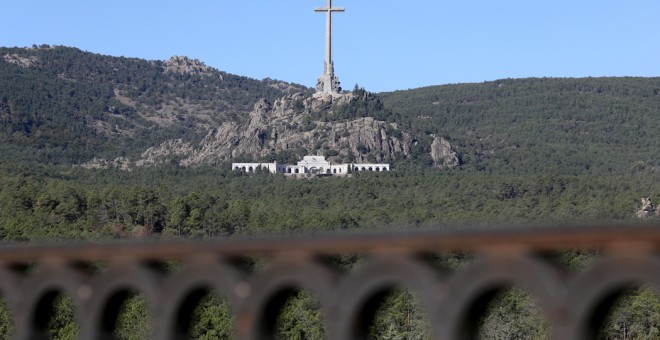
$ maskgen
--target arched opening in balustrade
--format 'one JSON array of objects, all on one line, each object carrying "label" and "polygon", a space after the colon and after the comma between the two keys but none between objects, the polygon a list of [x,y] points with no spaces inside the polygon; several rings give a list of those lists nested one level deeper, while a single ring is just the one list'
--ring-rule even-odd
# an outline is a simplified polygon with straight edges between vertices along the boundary
[{"label": "arched opening in balustrade", "polygon": [[30,338],[39,339],[74,339],[78,336],[79,330],[73,299],[69,296],[56,289],[51,289],[43,293],[34,308],[34,313],[31,320],[31,331]]},{"label": "arched opening in balustrade", "polygon": [[[0,269],[0,286],[6,295],[7,302],[11,305],[16,307],[17,318],[14,320],[16,328],[14,337],[21,339],[49,339],[68,338],[73,339],[82,334],[85,314],[81,313],[82,301],[90,295],[89,286],[84,283],[85,275],[78,271],[65,266],[52,266],[36,264],[29,264],[21,280],[8,272]],[[13,292],[10,296],[9,292]]]},{"label": "arched opening in balustrade", "polygon": [[630,285],[603,297],[593,313],[590,322],[594,330],[597,330],[597,334],[593,335],[593,339],[660,339],[660,296],[656,290],[648,286]]},{"label": "arched opening in balustrade", "polygon": [[262,312],[261,321],[262,338],[273,339],[323,339],[327,338],[327,326],[321,308],[320,300],[315,295],[312,291],[291,287],[280,291],[274,295],[269,299]]},{"label": "arched opening in balustrade", "polygon": [[242,304],[241,313],[248,313],[240,315],[253,315],[253,320],[241,335],[253,339],[323,339],[327,338],[329,329],[326,325],[331,319],[325,320],[333,311],[332,307],[337,299],[332,293],[332,289],[337,283],[336,273],[324,265],[315,261],[301,261],[296,259],[291,261],[287,260],[277,260],[268,264],[252,276],[247,284],[252,293]]},{"label": "arched opening in balustrade", "polygon": [[447,286],[443,303],[438,306],[443,311],[434,317],[433,323],[441,325],[442,338],[463,339],[498,338],[511,339],[520,338],[549,339],[553,331],[562,331],[563,327],[552,330],[552,326],[565,321],[560,316],[564,309],[562,304],[565,297],[565,281],[559,270],[542,258],[534,256],[512,256],[508,254],[494,254],[475,258],[452,275]]},{"label": "arched opening in balustrade", "polygon": [[101,317],[100,330],[100,335],[116,339],[149,339],[153,338],[153,328],[150,307],[145,296],[139,292],[130,288],[126,288],[114,292],[105,303]]},{"label": "arched opening in balustrade", "polygon": [[209,287],[203,286],[199,286],[188,293],[179,306],[177,313],[175,331],[177,339],[231,339],[235,338],[235,323],[233,315],[228,302],[220,293]]},{"label": "arched opening in balustrade", "polygon": [[567,296],[566,303],[566,310],[570,312],[571,323],[569,336],[576,339],[615,339],[620,338],[629,339],[660,338],[660,262],[654,257],[641,256],[637,254],[628,255],[619,254],[612,256],[607,256],[596,259],[574,279]]},{"label": "arched opening in balustrade", "polygon": [[391,287],[374,293],[363,305],[362,309],[358,315],[358,319],[355,325],[355,336],[364,339],[431,339],[430,325],[420,299],[412,291],[400,286],[393,286]]},{"label": "arched opening in balustrade", "polygon": [[406,257],[369,258],[358,260],[342,283],[337,304],[339,309],[338,338],[363,339],[401,338],[416,339],[427,339],[435,336],[437,332],[431,323],[431,308],[434,304],[433,287],[445,280],[443,274],[425,263]]},{"label": "arched opening in balustrade", "polygon": [[467,305],[460,326],[461,337],[467,339],[550,339],[550,325],[546,316],[531,295],[521,288],[514,286],[498,286],[482,292],[478,295],[473,296],[472,301],[466,301]]}]

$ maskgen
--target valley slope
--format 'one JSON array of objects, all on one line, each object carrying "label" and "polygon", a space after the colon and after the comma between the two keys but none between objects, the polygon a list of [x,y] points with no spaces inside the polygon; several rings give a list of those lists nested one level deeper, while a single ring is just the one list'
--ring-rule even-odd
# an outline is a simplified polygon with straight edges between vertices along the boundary
[{"label": "valley slope", "polygon": [[621,174],[658,173],[660,140],[657,135],[660,112],[660,78],[507,79],[484,83],[447,85],[378,94],[372,94],[357,87],[332,103],[311,99],[312,90],[303,86],[268,79],[257,80],[226,73],[207,66],[196,60],[176,56],[166,61],[150,61],[131,58],[104,56],[66,47],[36,46],[32,48],[0,48],[0,145],[4,159],[19,162],[129,168],[161,164],[222,166],[228,162],[249,160],[294,162],[307,154],[323,154],[333,162],[352,161],[387,161],[403,169],[459,169],[463,171],[508,174]]}]

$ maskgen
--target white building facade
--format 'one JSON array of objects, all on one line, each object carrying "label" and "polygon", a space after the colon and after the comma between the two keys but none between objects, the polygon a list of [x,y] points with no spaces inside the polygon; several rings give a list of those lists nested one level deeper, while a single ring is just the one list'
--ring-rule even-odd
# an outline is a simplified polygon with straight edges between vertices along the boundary
[{"label": "white building facade", "polygon": [[362,164],[358,163],[342,164],[333,164],[327,161],[324,156],[306,156],[295,165],[279,164],[275,162],[271,163],[232,163],[232,169],[236,171],[241,171],[249,173],[253,173],[259,171],[267,171],[271,173],[278,173],[295,175],[296,174],[329,175],[345,175],[351,172],[379,172],[390,171],[390,164]]}]

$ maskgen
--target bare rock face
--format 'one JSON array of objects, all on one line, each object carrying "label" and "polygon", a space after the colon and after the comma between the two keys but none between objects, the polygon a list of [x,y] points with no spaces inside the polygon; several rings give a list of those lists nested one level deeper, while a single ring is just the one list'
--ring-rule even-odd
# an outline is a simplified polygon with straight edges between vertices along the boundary
[{"label": "bare rock face", "polygon": [[113,160],[108,160],[101,158],[95,158],[87,162],[79,165],[81,167],[87,169],[105,169],[114,168],[127,171],[133,169],[133,164],[128,158],[124,157],[119,157]]},{"label": "bare rock face", "polygon": [[[379,103],[376,97],[368,93],[355,95],[351,93],[336,95],[329,100],[321,97],[310,97],[300,93],[287,95],[272,102],[265,99],[258,101],[249,114],[238,121],[227,121],[209,130],[205,137],[197,145],[180,139],[167,141],[156,147],[149,148],[141,155],[141,159],[133,163],[136,166],[147,166],[175,162],[182,166],[209,165],[217,165],[224,162],[242,159],[272,159],[283,153],[299,157],[312,154],[323,155],[331,162],[383,162],[408,157],[412,148],[417,141],[408,133],[399,129],[396,124],[378,120],[372,117],[347,118],[346,111],[347,106],[359,107],[372,106]],[[433,141],[431,154],[436,166],[442,169],[448,169],[458,166],[460,162],[458,155],[444,138],[438,137]]]},{"label": "bare rock face", "polygon": [[194,147],[190,143],[186,142],[181,139],[177,139],[164,142],[159,147],[147,149],[142,155],[142,159],[138,160],[135,165],[139,167],[155,165],[164,163],[168,161],[186,157],[194,151]]},{"label": "bare rock face", "polygon": [[660,211],[657,211],[650,199],[651,198],[646,198],[642,197],[641,200],[642,205],[641,209],[636,212],[636,217],[640,219],[646,219],[654,215],[656,215],[660,216]]},{"label": "bare rock face", "polygon": [[23,67],[30,67],[35,64],[39,62],[39,59],[35,56],[31,56],[27,57],[16,54],[6,54],[2,57],[6,62],[10,63]]},{"label": "bare rock face", "polygon": [[460,160],[458,155],[453,149],[451,145],[447,140],[442,137],[436,137],[433,142],[431,146],[431,156],[433,160],[436,167],[443,169],[449,169],[454,168],[460,165]]},{"label": "bare rock face", "polygon": [[204,64],[200,60],[194,59],[189,58],[185,56],[173,56],[168,60],[163,63],[163,67],[166,72],[170,72],[184,74],[186,73],[191,74],[207,75],[212,73],[212,69]]},{"label": "bare rock face", "polygon": [[263,99],[257,103],[245,124],[230,122],[222,124],[219,128],[211,130],[203,140],[198,151],[182,161],[182,165],[212,164],[233,159],[241,156],[248,155],[256,158],[287,150],[304,150],[311,154],[326,152],[330,161],[351,159],[357,161],[364,161],[370,158],[376,161],[382,161],[388,158],[394,158],[395,154],[408,155],[412,144],[412,138],[409,134],[398,131],[394,125],[368,117],[346,121],[333,121],[311,120],[311,114],[330,107],[330,103],[321,99],[308,98],[300,94],[292,94],[271,103]]}]

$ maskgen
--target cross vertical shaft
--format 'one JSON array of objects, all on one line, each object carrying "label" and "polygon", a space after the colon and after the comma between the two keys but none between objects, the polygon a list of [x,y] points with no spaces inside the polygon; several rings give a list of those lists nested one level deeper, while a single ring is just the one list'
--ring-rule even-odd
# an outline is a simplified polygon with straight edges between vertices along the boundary
[{"label": "cross vertical shaft", "polygon": [[328,0],[328,5],[324,8],[315,8],[316,12],[326,12],[326,33],[325,56],[325,61],[324,72],[317,84],[317,92],[325,94],[332,94],[337,93],[340,91],[338,79],[334,76],[334,65],[332,57],[332,14],[335,12],[344,12],[345,8],[336,8],[332,7],[332,0]]}]

